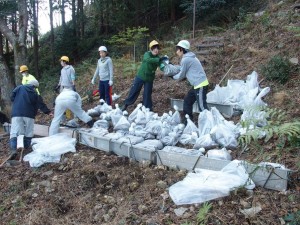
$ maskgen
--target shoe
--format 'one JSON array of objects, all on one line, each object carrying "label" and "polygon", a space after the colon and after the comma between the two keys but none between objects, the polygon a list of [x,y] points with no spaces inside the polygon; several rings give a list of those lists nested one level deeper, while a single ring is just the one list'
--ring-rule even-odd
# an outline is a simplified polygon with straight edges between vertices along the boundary
[{"label": "shoe", "polygon": [[127,109],[128,105],[124,103],[124,104],[120,106],[120,108],[123,112],[124,111]]},{"label": "shoe", "polygon": [[87,125],[91,128],[92,128],[95,122],[95,120],[93,119],[89,121],[88,120]]}]

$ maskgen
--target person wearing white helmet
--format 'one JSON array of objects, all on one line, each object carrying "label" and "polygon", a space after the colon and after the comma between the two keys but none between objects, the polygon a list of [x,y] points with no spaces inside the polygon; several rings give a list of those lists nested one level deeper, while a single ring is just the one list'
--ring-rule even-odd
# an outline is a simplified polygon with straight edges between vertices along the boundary
[{"label": "person wearing white helmet", "polygon": [[24,147],[25,149],[29,148],[33,136],[34,120],[36,115],[38,111],[39,97],[36,89],[39,85],[38,80],[32,79],[26,84],[17,86],[13,91],[11,95],[12,107],[11,118],[11,124],[10,137],[9,144],[10,142],[11,159],[15,158],[17,154],[17,137],[20,135],[24,135],[23,142],[24,140]]},{"label": "person wearing white helmet", "polygon": [[75,91],[76,91],[75,84],[75,77],[76,79],[75,71],[73,67],[74,66],[69,65],[69,57],[67,56],[62,56],[60,59],[61,66],[62,66],[60,78],[59,82],[56,88],[57,91],[58,89],[60,93],[64,88],[71,89]]},{"label": "person wearing white helmet", "polygon": [[98,60],[96,70],[92,79],[91,83],[94,85],[95,84],[95,80],[98,76],[99,78],[99,89],[100,99],[102,99],[109,105],[113,104],[112,103],[112,95],[113,77],[114,79],[113,70],[113,64],[111,59],[108,55],[108,52],[106,47],[104,46],[100,46],[98,50],[99,51],[100,59]]},{"label": "person wearing white helmet", "polygon": [[[199,60],[194,53],[190,51],[190,45],[189,41],[185,40],[180,40],[176,46],[176,54],[182,58],[180,64],[181,68],[179,73],[173,76],[173,79],[177,80],[181,80],[187,78],[192,87],[185,97],[184,99],[183,110],[184,115],[188,114],[191,120],[193,117],[193,104],[197,101],[198,109],[201,111],[208,109],[206,99],[208,88],[209,83],[205,72]],[[186,123],[185,119],[183,123]]]},{"label": "person wearing white helmet", "polygon": [[135,102],[138,97],[143,86],[144,86],[143,99],[142,103],[145,107],[150,109],[152,111],[153,104],[152,103],[152,98],[153,82],[155,78],[155,72],[160,65],[162,61],[166,59],[166,57],[159,57],[159,53],[160,45],[156,40],[150,41],[149,48],[151,50],[146,52],[143,57],[142,63],[138,71],[128,96],[124,101],[120,108],[124,111],[127,107]]}]

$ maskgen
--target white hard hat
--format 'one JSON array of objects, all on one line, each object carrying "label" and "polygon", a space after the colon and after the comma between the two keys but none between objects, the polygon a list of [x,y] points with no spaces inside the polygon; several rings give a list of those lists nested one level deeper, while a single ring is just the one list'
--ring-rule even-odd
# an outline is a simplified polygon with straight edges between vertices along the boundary
[{"label": "white hard hat", "polygon": [[39,86],[39,82],[37,80],[33,79],[31,80],[29,80],[28,83],[29,84],[34,86],[37,87]]},{"label": "white hard hat", "polygon": [[104,46],[100,46],[98,50],[99,51],[103,51],[107,52],[107,48]]},{"label": "white hard hat", "polygon": [[185,40],[181,40],[181,42],[180,40],[176,46],[178,46],[188,50],[190,49],[190,45],[189,41]]}]

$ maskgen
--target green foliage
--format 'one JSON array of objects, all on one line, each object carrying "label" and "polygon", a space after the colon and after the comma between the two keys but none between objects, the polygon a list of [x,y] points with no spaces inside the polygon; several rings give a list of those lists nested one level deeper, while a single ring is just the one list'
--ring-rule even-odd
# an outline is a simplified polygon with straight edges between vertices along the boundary
[{"label": "green foliage", "polygon": [[207,223],[208,217],[208,213],[212,207],[212,204],[207,202],[205,202],[199,210],[198,214],[197,215],[197,225],[206,225]]},{"label": "green foliage", "polygon": [[[275,137],[279,139],[279,145],[277,145],[280,149],[284,148],[286,144],[286,140],[293,140],[294,138],[299,139],[300,137],[300,121],[285,122],[287,121],[285,112],[282,110],[257,107],[259,108],[252,108],[251,115],[259,114],[262,110],[266,113],[259,115],[264,115],[263,121],[265,119],[267,122],[266,126],[257,127],[254,129],[250,129],[251,124],[255,126],[260,124],[261,120],[250,118],[242,123],[241,123],[244,128],[246,128],[246,133],[240,136],[239,139],[240,144],[245,145],[249,144],[252,142],[256,142],[264,135],[264,139],[265,143],[271,139]],[[292,146],[293,142],[288,142]]]},{"label": "green foliage", "polygon": [[298,26],[285,26],[285,27],[287,30],[295,33],[295,37],[300,37],[300,27]]},{"label": "green foliage", "polygon": [[289,79],[291,70],[291,66],[288,60],[278,55],[277,55],[273,57],[272,57],[269,62],[261,67],[261,71],[262,75],[266,77],[268,80],[277,81],[282,84],[285,84]]},{"label": "green foliage", "polygon": [[140,63],[127,63],[126,65],[125,63],[123,70],[123,74],[126,78],[128,76],[130,77],[134,77],[136,75],[138,68],[140,65]]},{"label": "green foliage", "polygon": [[289,225],[298,225],[300,222],[300,210],[298,210],[298,211],[294,213],[290,213],[284,217],[285,222],[288,222]]},{"label": "green foliage", "polygon": [[148,36],[147,31],[148,33],[149,29],[145,27],[140,27],[136,28],[135,27],[131,28],[126,28],[126,30],[124,31],[119,32],[118,34],[111,37],[107,42],[110,44],[112,44],[120,46],[132,46],[137,42],[141,41],[143,39]]},{"label": "green foliage", "polygon": [[237,20],[237,24],[235,25],[235,29],[240,30],[247,30],[251,28],[253,21],[253,14],[249,14],[244,8],[240,8],[239,10],[239,14],[237,18],[238,18]]},{"label": "green foliage", "polygon": [[262,14],[259,18],[259,20],[263,26],[267,29],[270,28],[271,24],[270,14],[268,12],[264,12],[263,15]]}]

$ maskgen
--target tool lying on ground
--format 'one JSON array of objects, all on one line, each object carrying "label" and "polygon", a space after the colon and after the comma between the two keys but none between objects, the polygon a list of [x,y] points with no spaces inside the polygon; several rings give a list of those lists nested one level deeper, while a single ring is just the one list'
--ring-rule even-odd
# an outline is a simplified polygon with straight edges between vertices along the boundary
[{"label": "tool lying on ground", "polygon": [[0,168],[4,166],[6,162],[7,163],[10,160],[14,160],[16,158],[18,150],[20,150],[21,151],[20,156],[18,161],[21,163],[23,162],[23,158],[24,146],[24,135],[19,135],[17,138],[17,152],[13,153],[12,153],[0,164]]}]

